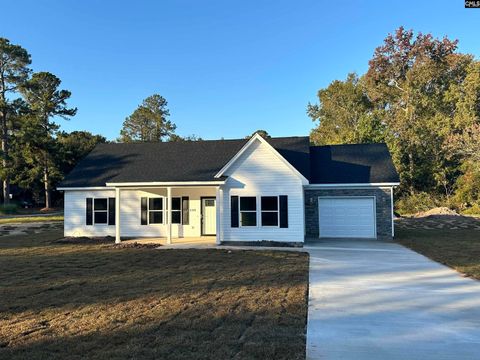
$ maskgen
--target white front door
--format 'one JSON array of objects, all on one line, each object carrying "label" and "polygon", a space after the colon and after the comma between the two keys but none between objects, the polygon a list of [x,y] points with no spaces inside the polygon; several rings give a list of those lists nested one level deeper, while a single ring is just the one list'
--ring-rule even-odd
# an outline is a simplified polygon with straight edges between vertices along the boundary
[{"label": "white front door", "polygon": [[202,235],[216,235],[216,202],[215,198],[202,198]]},{"label": "white front door", "polygon": [[375,214],[375,199],[372,197],[320,197],[318,202],[319,208],[319,236],[322,238],[375,238],[376,234],[375,227],[376,227]]}]

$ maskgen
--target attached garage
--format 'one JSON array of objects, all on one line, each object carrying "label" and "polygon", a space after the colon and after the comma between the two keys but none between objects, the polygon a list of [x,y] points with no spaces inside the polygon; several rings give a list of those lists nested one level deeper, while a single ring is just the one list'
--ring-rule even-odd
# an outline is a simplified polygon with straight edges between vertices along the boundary
[{"label": "attached garage", "polygon": [[376,238],[376,225],[375,196],[366,196],[364,197],[318,197],[319,235],[320,238]]}]

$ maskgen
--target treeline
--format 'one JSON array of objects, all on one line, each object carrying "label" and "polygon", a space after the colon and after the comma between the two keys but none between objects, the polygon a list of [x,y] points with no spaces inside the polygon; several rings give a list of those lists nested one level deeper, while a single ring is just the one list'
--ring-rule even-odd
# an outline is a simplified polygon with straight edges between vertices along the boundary
[{"label": "treeline", "polygon": [[29,196],[38,201],[43,194],[43,202],[47,208],[52,206],[51,192],[53,184],[74,166],[75,162],[97,142],[106,139],[86,132],[75,132],[70,134],[59,131],[59,127],[52,119],[57,117],[68,119],[76,114],[77,109],[66,105],[71,93],[67,90],[60,89],[61,80],[50,72],[33,72],[30,67],[31,57],[27,50],[18,45],[11,44],[9,40],[0,37],[0,111],[1,133],[1,163],[0,176],[2,180],[2,190],[1,195],[4,205],[10,203],[10,199],[15,195],[23,197]]},{"label": "treeline", "polygon": [[[308,104],[307,113],[316,124],[311,133],[311,143],[318,144],[384,142],[388,144],[401,179],[401,186],[397,190],[398,206],[405,212],[423,210],[431,206],[446,205],[462,211],[480,213],[480,62],[471,55],[459,53],[457,40],[435,38],[430,34],[415,33],[401,27],[393,34],[386,37],[382,45],[376,48],[365,75],[349,74],[344,81],[337,80],[318,92],[318,104]],[[107,142],[104,137],[84,131],[62,132],[54,119],[73,117],[78,109],[66,105],[72,93],[60,88],[61,80],[50,72],[32,72],[30,54],[20,46],[12,44],[6,39],[0,37],[0,119],[1,151],[0,177],[2,181],[1,201],[8,205],[12,193],[16,199],[28,198],[48,208],[52,206],[51,192],[59,181],[99,142]],[[176,134],[176,126],[171,120],[167,102],[161,95],[155,94],[144,100],[132,114],[125,119],[118,141],[125,142],[152,141],[179,141],[202,140],[194,135],[181,137]],[[262,136],[269,137],[266,132],[262,130]]]},{"label": "treeline", "polygon": [[307,113],[317,125],[311,132],[311,141],[316,144],[387,142],[401,179],[401,185],[397,191],[399,198],[398,206],[405,212],[419,211],[433,206],[446,205],[462,211],[480,213],[480,63],[471,55],[458,52],[458,40],[434,38],[431,34],[414,33],[401,27],[393,34],[387,36],[382,45],[376,48],[365,75],[349,74],[344,81],[334,81],[327,87],[318,91],[318,104],[308,104]]},{"label": "treeline", "polygon": [[[15,205],[8,204],[22,201],[34,205],[43,205],[48,209],[55,205],[55,200],[61,200],[60,196],[54,197],[56,186],[75,165],[99,143],[107,142],[105,137],[85,131],[74,131],[70,133],[60,131],[60,127],[54,120],[72,118],[77,112],[76,108],[67,106],[72,92],[60,88],[61,80],[51,72],[34,72],[31,68],[31,56],[25,48],[11,43],[8,39],[0,38],[0,91],[1,153],[0,176],[2,184],[0,199],[3,204],[1,211],[8,211],[7,207],[14,209]],[[194,135],[182,137],[175,133],[176,125],[168,119],[170,114],[167,106],[167,102],[161,95],[155,94],[144,100],[132,114],[126,118],[117,141],[124,142],[153,141],[192,141],[201,139]]]}]

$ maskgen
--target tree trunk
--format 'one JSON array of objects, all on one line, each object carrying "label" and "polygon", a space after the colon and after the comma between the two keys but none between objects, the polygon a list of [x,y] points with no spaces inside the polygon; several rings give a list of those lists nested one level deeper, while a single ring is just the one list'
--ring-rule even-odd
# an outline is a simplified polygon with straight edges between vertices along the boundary
[{"label": "tree trunk", "polygon": [[414,159],[413,154],[410,150],[408,155],[409,161],[409,169],[410,179],[409,190],[411,195],[413,195],[415,191],[414,182]]},{"label": "tree trunk", "polygon": [[9,153],[8,144],[8,137],[7,120],[5,110],[2,113],[2,141],[1,145],[2,151],[2,164],[3,170],[5,174],[3,181],[3,200],[5,205],[10,203],[10,181],[8,171],[8,151]]},{"label": "tree trunk", "polygon": [[44,180],[45,200],[45,208],[49,209],[50,207],[51,209],[51,197],[49,179],[49,172],[47,155],[45,153],[44,158]]}]

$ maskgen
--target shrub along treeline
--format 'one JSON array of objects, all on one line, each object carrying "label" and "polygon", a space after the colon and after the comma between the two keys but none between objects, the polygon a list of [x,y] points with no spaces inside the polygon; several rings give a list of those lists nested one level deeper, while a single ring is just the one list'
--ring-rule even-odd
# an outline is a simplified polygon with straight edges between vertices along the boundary
[{"label": "shrub along treeline", "polygon": [[[1,199],[4,212],[13,211],[17,200],[27,200],[35,204],[44,204],[46,208],[51,208],[53,200],[51,194],[57,182],[83,157],[99,142],[105,142],[106,138],[83,131],[76,131],[69,133],[59,131],[59,127],[52,119],[57,118],[68,119],[76,114],[77,109],[68,107],[67,102],[71,95],[69,91],[59,89],[61,80],[50,72],[33,72],[30,66],[32,56],[21,46],[12,44],[6,38],[0,38],[0,121],[1,153],[0,176],[2,184]],[[12,205],[10,199],[10,194],[14,195]]]},{"label": "shrub along treeline", "polygon": [[318,104],[308,104],[307,113],[316,124],[311,133],[311,141],[316,144],[387,142],[401,179],[401,185],[397,190],[397,206],[400,212],[410,213],[436,206],[445,205],[464,212],[480,213],[480,63],[471,55],[458,52],[457,40],[435,38],[430,34],[415,34],[400,27],[395,33],[387,36],[382,45],[376,48],[366,73],[362,75],[349,74],[344,81],[335,80],[327,87],[318,91]]}]

